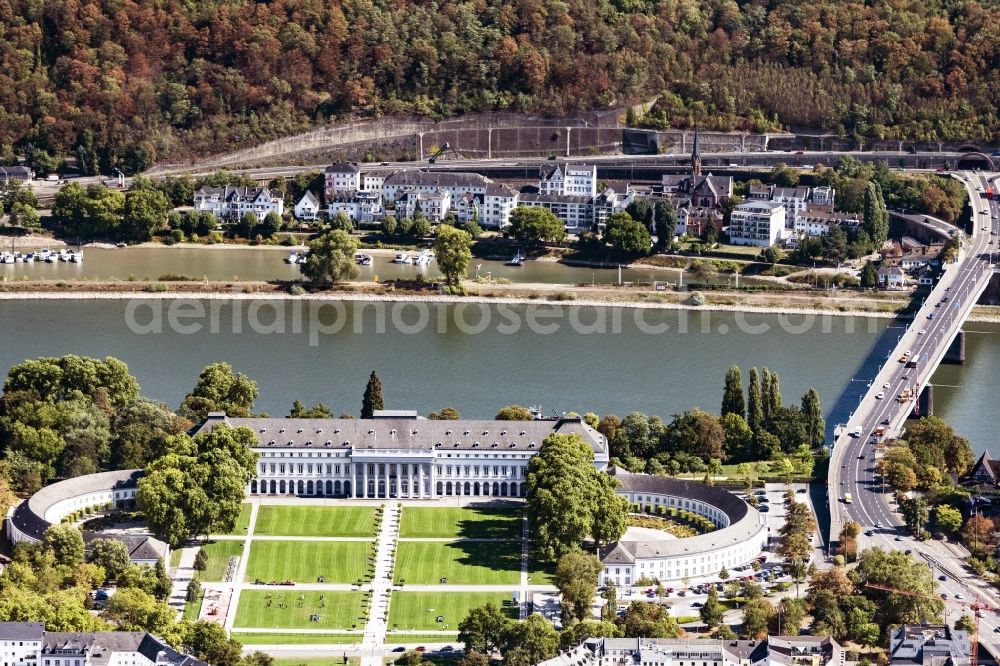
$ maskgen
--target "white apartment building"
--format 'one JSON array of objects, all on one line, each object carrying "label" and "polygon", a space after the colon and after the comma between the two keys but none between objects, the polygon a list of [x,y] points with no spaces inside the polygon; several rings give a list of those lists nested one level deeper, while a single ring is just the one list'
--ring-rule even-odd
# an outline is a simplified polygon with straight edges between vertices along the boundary
[{"label": "white apartment building", "polygon": [[266,186],[261,188],[226,186],[224,187],[204,187],[195,192],[193,199],[194,210],[205,213],[211,213],[220,219],[236,220],[248,213],[252,213],[261,219],[269,213],[274,212],[280,216],[284,214],[284,199],[279,193],[272,193]]},{"label": "white apartment building", "polygon": [[432,222],[441,222],[451,210],[451,194],[446,190],[441,190],[434,192],[419,192],[410,190],[402,192],[395,201],[396,218],[413,218],[418,208],[427,219]]},{"label": "white apartment building", "polygon": [[[509,187],[493,181],[479,174],[462,172],[438,172],[410,170],[392,173],[383,181],[382,194],[384,202],[396,201],[402,192],[408,191],[423,192],[438,192],[443,190],[449,193],[452,201],[458,201],[466,195],[472,195],[477,201],[474,207],[466,209],[475,211],[478,215],[480,226],[500,229],[510,224],[509,215],[516,205],[518,194]],[[466,221],[459,217],[460,221]]]},{"label": "white apartment building", "polygon": [[580,196],[594,198],[597,194],[597,170],[596,165],[573,164],[553,164],[540,167],[538,190],[540,194],[549,195]]},{"label": "white apartment building", "polygon": [[38,657],[44,637],[44,624],[39,622],[0,622],[0,666],[39,666]]},{"label": "white apartment building", "polygon": [[749,245],[761,247],[768,247],[775,244],[781,239],[785,224],[785,209],[784,204],[778,202],[753,200],[740,204],[732,211],[728,232],[731,244],[740,245]]},{"label": "white apartment building", "polygon": [[798,213],[794,222],[794,230],[798,236],[822,236],[828,234],[833,226],[838,226],[849,228],[861,227],[862,221],[859,215],[855,213],[835,212],[832,204],[811,204]]},{"label": "white apartment building", "polygon": [[574,233],[590,230],[594,223],[594,209],[592,197],[548,194],[522,194],[518,195],[518,205],[529,207],[541,207],[549,210],[564,223],[567,231]]},{"label": "white apartment building", "polygon": [[294,215],[296,219],[313,221],[317,219],[320,208],[320,202],[310,191],[306,191],[294,208]]},{"label": "white apartment building", "polygon": [[537,665],[542,666],[597,666],[611,664],[632,664],[644,666],[845,666],[845,651],[833,637],[795,636],[770,636],[763,640],[677,639],[643,638],[589,638],[577,646]]},{"label": "white apartment building", "polygon": [[354,222],[360,224],[378,224],[385,216],[385,210],[380,196],[374,192],[351,192],[339,193],[328,200],[327,215],[332,219],[338,212],[343,212]]},{"label": "white apartment building", "polygon": [[162,640],[145,632],[50,632],[45,630],[43,623],[29,622],[0,622],[0,666],[207,666],[205,663],[175,650]]},{"label": "white apartment building", "polygon": [[361,172],[357,164],[348,162],[342,162],[328,166],[324,173],[324,193],[327,201],[337,193],[361,190]]}]

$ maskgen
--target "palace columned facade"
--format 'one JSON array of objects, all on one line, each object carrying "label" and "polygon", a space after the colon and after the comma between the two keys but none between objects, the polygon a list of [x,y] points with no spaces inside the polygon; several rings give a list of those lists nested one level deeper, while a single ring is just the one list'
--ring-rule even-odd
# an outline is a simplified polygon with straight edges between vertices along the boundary
[{"label": "palace columned facade", "polygon": [[220,412],[210,414],[196,432],[208,431],[219,424],[252,429],[258,437],[258,474],[247,486],[248,495],[323,496],[327,497],[423,499],[453,496],[497,497],[524,497],[527,491],[527,464],[538,451],[545,437],[551,434],[578,434],[593,448],[597,469],[607,468],[608,450],[606,438],[577,418],[544,419],[528,421],[467,420],[430,420],[418,417],[414,412],[382,412],[370,419],[231,418]]}]

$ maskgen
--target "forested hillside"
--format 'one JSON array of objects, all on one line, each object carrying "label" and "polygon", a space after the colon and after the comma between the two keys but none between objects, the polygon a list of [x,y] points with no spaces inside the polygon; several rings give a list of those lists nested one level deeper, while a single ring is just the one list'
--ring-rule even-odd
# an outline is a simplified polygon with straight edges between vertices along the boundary
[{"label": "forested hillside", "polygon": [[64,156],[76,155],[86,171],[118,164],[133,172],[153,161],[227,149],[300,129],[312,123],[355,115],[415,113],[443,116],[469,111],[498,109],[554,113],[613,106],[664,95],[644,121],[652,125],[703,123],[712,127],[756,127],[777,123],[874,137],[943,138],[991,138],[998,131],[1000,18],[995,3],[957,0],[753,0],[275,0],[271,2],[224,0],[0,0],[0,159],[25,154],[43,172]]}]

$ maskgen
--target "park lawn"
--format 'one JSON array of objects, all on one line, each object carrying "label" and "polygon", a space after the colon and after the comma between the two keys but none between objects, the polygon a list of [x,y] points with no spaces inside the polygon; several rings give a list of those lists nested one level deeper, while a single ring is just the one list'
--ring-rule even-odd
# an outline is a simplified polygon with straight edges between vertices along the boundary
[{"label": "park lawn", "polygon": [[[299,591],[278,588],[273,591],[267,590],[245,590],[241,593],[234,626],[238,627],[296,629],[352,629],[364,627],[365,601],[366,593],[333,591]],[[312,614],[318,614],[321,618],[315,622],[309,620]]]},{"label": "park lawn", "polygon": [[170,551],[170,558],[169,565],[170,569],[176,569],[179,565],[183,550],[183,549],[179,547]]},{"label": "park lawn", "polygon": [[282,536],[351,537],[361,537],[374,536],[376,532],[375,506],[305,506],[283,505],[263,505],[259,507],[254,530],[255,534]]},{"label": "park lawn", "polygon": [[249,527],[251,512],[251,504],[245,503],[241,505],[240,514],[235,524],[234,529],[226,533],[229,535],[246,535]]},{"label": "park lawn", "polygon": [[522,531],[522,511],[493,507],[467,507],[463,508],[451,507],[403,507],[400,527],[400,538],[478,538],[519,539]]},{"label": "park lawn", "polygon": [[233,556],[242,556],[244,541],[228,540],[211,541],[202,546],[207,558],[207,568],[198,576],[202,580],[208,582],[221,582],[226,572],[229,558]]},{"label": "park lawn", "polygon": [[448,584],[472,584],[517,585],[520,577],[521,546],[519,542],[468,541],[436,542],[402,541],[398,545],[395,570],[395,582],[409,584],[439,584],[441,578],[447,578]]},{"label": "park lawn", "polygon": [[363,631],[351,634],[345,633],[272,633],[244,632],[234,631],[232,637],[246,645],[300,645],[323,644],[342,644],[361,643],[363,639]]},{"label": "park lawn", "polygon": [[196,599],[190,602],[185,602],[183,613],[183,620],[197,621],[199,618],[201,608],[205,594],[205,592],[202,588],[199,592]]},{"label": "park lawn", "polygon": [[[503,603],[511,601],[513,592],[420,592],[394,591],[391,598],[388,625],[389,630],[450,630],[457,631],[459,623],[464,619],[470,609],[491,602],[504,609],[513,620],[518,618],[516,607],[505,607]],[[408,637],[404,634],[399,634],[397,642],[415,642],[421,640],[431,641],[429,638]],[[451,639],[442,635],[436,642],[446,642]],[[444,616],[444,622],[435,621],[438,616]]]},{"label": "park lawn", "polygon": [[[341,656],[328,656],[324,657],[293,657],[273,658],[272,662],[273,666],[343,666],[344,662]],[[360,658],[356,657],[350,657],[347,664],[360,664]]]},{"label": "park lawn", "polygon": [[253,541],[246,573],[246,580],[267,582],[291,580],[295,582],[313,583],[318,581],[318,577],[323,576],[326,583],[353,583],[369,579],[369,556],[375,547],[372,542],[353,541],[347,542],[325,541],[269,541]]},{"label": "park lawn", "polygon": [[394,645],[418,643],[424,642],[429,643],[439,643],[456,642],[458,639],[458,633],[432,634],[421,634],[417,633],[409,634],[401,634],[390,631],[386,634],[385,644]]},{"label": "park lawn", "polygon": [[553,562],[539,560],[537,557],[529,556],[528,573],[528,583],[531,585],[554,585],[555,563]]}]

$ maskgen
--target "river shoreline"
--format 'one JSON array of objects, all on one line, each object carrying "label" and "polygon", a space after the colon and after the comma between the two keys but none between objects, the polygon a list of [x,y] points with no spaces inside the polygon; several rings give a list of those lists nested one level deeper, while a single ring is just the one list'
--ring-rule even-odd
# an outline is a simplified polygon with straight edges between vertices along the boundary
[{"label": "river shoreline", "polygon": [[[687,303],[692,293],[671,291],[660,293],[647,291],[563,287],[550,285],[487,285],[471,282],[466,285],[471,292],[463,297],[426,291],[391,290],[378,283],[365,282],[347,283],[339,289],[295,295],[276,285],[264,282],[184,282],[176,283],[116,282],[61,283],[59,287],[51,283],[7,283],[0,286],[0,301],[49,300],[164,300],[179,299],[212,300],[279,300],[329,302],[399,302],[456,304],[573,306],[655,310],[675,310],[809,316],[827,316],[891,319],[900,315],[892,310],[874,310],[850,306],[850,299],[832,299],[822,296],[812,296],[807,304],[797,305],[789,301],[779,304],[758,302],[769,298],[781,300],[782,295],[721,291],[704,292],[706,302],[700,306]],[[969,322],[1000,323],[1000,307],[977,306],[968,318]],[[814,307],[825,300],[826,307]],[[165,289],[150,289],[153,284]],[[888,306],[894,301],[883,301]]]}]

